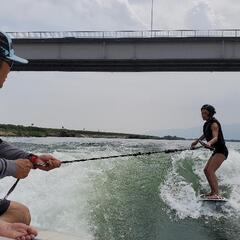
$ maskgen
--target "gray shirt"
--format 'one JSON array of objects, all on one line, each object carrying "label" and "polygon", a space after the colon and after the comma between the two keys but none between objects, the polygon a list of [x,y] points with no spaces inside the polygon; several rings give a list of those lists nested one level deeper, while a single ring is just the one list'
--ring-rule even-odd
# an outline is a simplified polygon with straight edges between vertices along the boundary
[{"label": "gray shirt", "polygon": [[29,157],[30,153],[24,152],[26,151],[21,150],[13,145],[0,139],[0,178],[2,178],[6,176],[11,176],[15,177],[16,175],[16,160],[19,159],[26,159]]}]

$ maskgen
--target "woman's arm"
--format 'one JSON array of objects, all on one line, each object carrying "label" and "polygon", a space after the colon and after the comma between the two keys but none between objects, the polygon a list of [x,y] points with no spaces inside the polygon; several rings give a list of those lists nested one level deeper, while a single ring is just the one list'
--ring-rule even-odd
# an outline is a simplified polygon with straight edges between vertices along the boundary
[{"label": "woman's arm", "polygon": [[191,148],[193,149],[198,143],[198,142],[203,140],[205,138],[204,133],[202,136],[197,139],[191,144]]},{"label": "woman's arm", "polygon": [[195,145],[200,141],[203,141],[201,140],[205,139],[204,133],[202,136],[197,139],[193,142]]},{"label": "woman's arm", "polygon": [[208,142],[208,145],[211,146],[217,142],[218,138],[219,131],[219,127],[217,123],[213,123],[211,127],[212,133],[213,138]]},{"label": "woman's arm", "polygon": [[205,135],[203,134],[198,140],[198,141],[201,140],[201,141],[205,139]]}]

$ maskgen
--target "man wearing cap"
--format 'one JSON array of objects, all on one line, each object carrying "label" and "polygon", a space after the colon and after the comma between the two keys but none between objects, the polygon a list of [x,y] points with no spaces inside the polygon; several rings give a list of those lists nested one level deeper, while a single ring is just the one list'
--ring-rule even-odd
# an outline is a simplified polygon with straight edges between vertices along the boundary
[{"label": "man wearing cap", "polygon": [[[0,139],[0,178],[3,178],[7,176],[11,176],[18,179],[22,179],[27,177],[31,169],[36,169],[36,168],[47,171],[60,167],[61,163],[59,160],[50,155],[42,155],[38,156],[21,150],[9,143]],[[22,204],[12,201],[10,201],[4,198],[0,200],[0,236],[7,237],[19,240],[31,240],[37,235],[37,231],[33,228],[29,226],[31,219],[30,213],[28,208]],[[28,63],[28,60],[16,56],[12,47],[12,39],[5,33],[0,31],[0,87],[1,89],[14,63],[20,63],[24,64]]]}]

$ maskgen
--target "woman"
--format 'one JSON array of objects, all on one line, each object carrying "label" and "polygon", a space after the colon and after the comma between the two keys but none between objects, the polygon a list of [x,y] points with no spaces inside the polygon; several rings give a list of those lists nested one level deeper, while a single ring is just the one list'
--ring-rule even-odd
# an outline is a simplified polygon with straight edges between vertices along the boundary
[{"label": "woman", "polygon": [[211,188],[211,192],[205,195],[208,199],[221,199],[221,196],[219,195],[219,191],[217,179],[215,173],[219,167],[220,167],[224,160],[226,160],[228,156],[228,150],[226,146],[221,127],[221,125],[217,119],[213,116],[216,112],[214,107],[210,105],[203,105],[201,109],[202,118],[205,122],[203,128],[203,135],[198,139],[191,144],[191,147],[194,148],[200,140],[206,139],[208,147],[213,147],[214,149],[213,153],[209,159],[204,169],[204,172]]}]

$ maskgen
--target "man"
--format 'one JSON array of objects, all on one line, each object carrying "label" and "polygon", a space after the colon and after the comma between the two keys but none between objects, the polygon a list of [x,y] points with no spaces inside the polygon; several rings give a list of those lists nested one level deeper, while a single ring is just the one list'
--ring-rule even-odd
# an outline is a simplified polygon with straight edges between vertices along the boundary
[{"label": "man", "polygon": [[219,193],[218,182],[215,173],[219,167],[220,167],[224,160],[226,160],[228,156],[228,150],[226,146],[220,122],[213,116],[216,112],[214,107],[210,105],[206,104],[202,106],[201,111],[202,117],[205,122],[203,128],[203,135],[198,139],[192,143],[191,147],[194,148],[198,142],[206,138],[208,147],[213,147],[214,149],[213,153],[209,159],[204,169],[204,172],[211,188],[211,192],[205,195],[207,197],[210,199],[221,199]]},{"label": "man", "polygon": [[[42,155],[38,156],[21,150],[10,144],[0,139],[0,178],[8,176],[12,176],[18,179],[22,179],[27,177],[31,169],[36,169],[36,168],[47,171],[60,167],[61,163],[59,160],[50,155]],[[0,200],[0,236],[12,238],[19,240],[31,240],[37,235],[37,231],[33,228],[29,226],[31,219],[30,213],[27,207],[22,204],[4,199]],[[12,41],[6,33],[0,31],[0,87],[1,89],[12,67],[15,62],[24,64],[28,63],[28,61],[15,55],[12,45]]]}]

